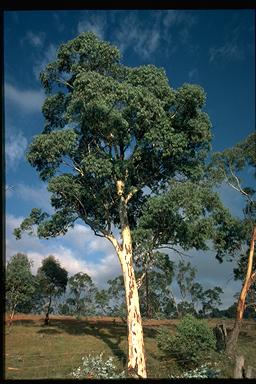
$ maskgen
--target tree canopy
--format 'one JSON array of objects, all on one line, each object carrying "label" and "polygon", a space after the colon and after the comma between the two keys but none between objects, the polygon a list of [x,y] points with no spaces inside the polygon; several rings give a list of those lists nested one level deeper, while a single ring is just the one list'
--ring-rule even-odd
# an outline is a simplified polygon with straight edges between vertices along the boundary
[{"label": "tree canopy", "polygon": [[118,49],[106,42],[101,41],[92,33],[83,33],[58,49],[55,61],[49,64],[41,74],[41,81],[46,93],[46,98],[42,109],[45,120],[45,127],[42,133],[34,138],[27,154],[28,161],[39,173],[42,180],[48,181],[48,190],[52,193],[51,202],[56,211],[50,218],[38,209],[32,210],[30,215],[15,232],[17,237],[21,237],[21,230],[31,230],[34,224],[38,226],[37,233],[40,238],[47,238],[65,233],[75,220],[80,218],[90,225],[97,234],[104,235],[112,230],[112,224],[118,226],[120,222],[118,210],[119,199],[116,193],[116,182],[121,179],[124,183],[124,194],[127,202],[131,199],[128,209],[129,225],[134,226],[141,207],[145,200],[145,186],[155,191],[171,177],[182,177],[196,179],[202,174],[203,162],[208,150],[211,138],[209,117],[202,110],[205,100],[205,93],[200,86],[185,84],[175,91],[171,88],[164,70],[151,65],[132,68],[121,65]]}]

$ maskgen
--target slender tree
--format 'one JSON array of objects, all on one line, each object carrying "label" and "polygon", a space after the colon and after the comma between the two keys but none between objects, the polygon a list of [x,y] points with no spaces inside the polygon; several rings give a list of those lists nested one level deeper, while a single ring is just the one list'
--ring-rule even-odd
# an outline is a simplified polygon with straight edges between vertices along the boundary
[{"label": "slender tree", "polygon": [[77,316],[82,315],[87,316],[93,313],[94,299],[96,292],[96,288],[93,283],[91,277],[85,273],[79,272],[72,276],[68,280],[68,287],[70,291],[70,296],[67,300],[67,304],[72,307],[71,312],[77,315]]},{"label": "slender tree", "polygon": [[[51,202],[56,212],[49,217],[39,209],[33,209],[30,215],[14,233],[19,238],[22,230],[32,231],[34,225],[37,225],[37,235],[41,238],[49,238],[65,234],[78,218],[83,220],[97,235],[109,240],[115,249],[121,265],[124,281],[127,311],[128,341],[128,374],[134,376],[147,377],[142,325],[138,294],[133,265],[132,235],[131,230],[135,227],[142,208],[149,196],[147,190],[157,194],[171,177],[196,179],[201,176],[204,160],[208,151],[211,138],[209,117],[201,110],[205,102],[205,94],[200,86],[185,84],[175,91],[170,87],[165,71],[152,65],[130,68],[120,63],[120,54],[117,48],[104,41],[100,41],[93,33],[84,33],[60,47],[57,52],[56,60],[48,64],[41,74],[41,81],[47,96],[42,109],[45,119],[45,126],[43,132],[34,138],[27,155],[28,161],[39,173],[41,179],[48,182],[48,191],[52,193]],[[114,235],[114,228],[119,230],[119,236]]]},{"label": "slender tree", "polygon": [[31,272],[32,261],[29,260],[27,255],[21,253],[17,253],[8,261],[6,269],[6,299],[7,307],[10,311],[9,324],[11,326],[16,309],[19,304],[21,305],[26,303],[33,298],[32,297],[35,290],[34,277]]},{"label": "slender tree", "polygon": [[39,287],[41,292],[41,296],[47,300],[45,307],[46,311],[45,318],[45,325],[49,325],[49,315],[51,311],[52,307],[52,298],[59,296],[64,293],[67,285],[68,279],[68,274],[66,270],[60,266],[59,260],[56,260],[54,256],[51,255],[42,260],[42,266],[38,269],[37,274],[37,279]]},{"label": "slender tree", "polygon": [[256,281],[255,243],[256,239],[256,204],[255,195],[256,191],[254,188],[243,185],[242,176],[241,172],[246,169],[247,171],[251,167],[255,168],[256,164],[256,134],[252,133],[244,140],[236,145],[232,148],[214,154],[212,162],[209,168],[210,173],[215,181],[219,183],[225,182],[244,197],[246,202],[244,210],[244,218],[235,226],[229,226],[226,231],[225,235],[220,237],[218,244],[218,257],[221,262],[226,253],[233,255],[242,249],[242,246],[247,243],[247,257],[243,254],[240,260],[240,271],[234,270],[235,276],[243,274],[244,281],[240,293],[237,304],[236,317],[233,329],[227,341],[226,347],[227,353],[231,355],[235,352],[240,331],[242,324],[243,317],[246,306],[246,299],[250,289]]}]

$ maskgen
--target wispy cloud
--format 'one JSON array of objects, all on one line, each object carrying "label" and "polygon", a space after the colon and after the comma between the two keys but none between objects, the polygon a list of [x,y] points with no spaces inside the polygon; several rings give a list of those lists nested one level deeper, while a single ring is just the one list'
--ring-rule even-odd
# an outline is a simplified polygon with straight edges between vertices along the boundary
[{"label": "wispy cloud", "polygon": [[196,68],[194,68],[190,70],[188,74],[189,79],[192,80],[197,80],[199,75],[198,69]]},{"label": "wispy cloud", "polygon": [[62,21],[61,23],[61,18],[59,13],[60,11],[58,13],[56,12],[55,11],[52,15],[54,19],[54,25],[56,28],[58,32],[63,32],[64,28],[65,30],[65,25]]},{"label": "wispy cloud", "polygon": [[28,43],[33,47],[37,48],[41,48],[43,46],[45,38],[45,34],[44,32],[34,33],[34,32],[30,30],[28,31],[27,31],[25,36],[21,39],[21,45],[24,45],[24,43]]},{"label": "wispy cloud", "polygon": [[5,96],[7,104],[8,106],[8,102],[13,104],[20,109],[25,113],[29,113],[40,112],[43,102],[44,98],[44,94],[41,90],[39,91],[31,89],[19,89],[12,85],[6,82],[5,87]]},{"label": "wispy cloud", "polygon": [[223,45],[218,47],[211,47],[209,50],[209,59],[210,63],[214,61],[223,60],[227,60],[231,61],[236,60],[243,60],[244,56],[244,52],[243,51],[238,45],[236,42],[227,42]]},{"label": "wispy cloud", "polygon": [[89,14],[89,12],[86,12],[82,19],[78,22],[77,29],[77,31],[80,35],[80,33],[90,31],[95,33],[99,38],[104,39],[105,37],[106,27],[107,25],[105,13],[100,12],[102,13]]},{"label": "wispy cloud", "polygon": [[5,149],[6,156],[6,160],[7,168],[10,168],[15,169],[17,166],[20,160],[24,158],[25,151],[27,147],[28,143],[27,139],[26,138],[21,131],[16,134],[13,134],[8,137],[6,134],[6,138]]},{"label": "wispy cloud", "polygon": [[[158,47],[160,42],[160,32],[158,27],[152,25],[151,27],[145,27],[142,22],[142,20],[137,14],[129,13],[122,21],[122,23],[117,31],[115,35],[118,45],[123,52],[128,49],[132,49],[138,54],[147,59]],[[156,20],[157,25],[159,20]]]},{"label": "wispy cloud", "polygon": [[241,35],[244,28],[237,20],[235,24],[231,21],[229,32],[228,34],[224,35],[223,40],[219,45],[211,46],[209,49],[209,63],[215,62],[226,61],[237,61],[245,59],[245,54],[247,47],[241,39]]},{"label": "wispy cloud", "polygon": [[42,51],[41,52],[34,61],[33,69],[33,73],[38,80],[40,72],[45,69],[46,65],[51,62],[55,60],[56,56],[57,46],[53,45],[55,44],[50,44],[47,48]]},{"label": "wispy cloud", "polygon": [[15,198],[18,199],[22,201],[29,202],[37,207],[45,210],[48,212],[52,212],[52,208],[50,202],[50,194],[47,190],[47,189],[46,185],[42,184],[43,185],[39,187],[35,187],[30,185],[26,185],[22,183],[18,183],[15,187]]},{"label": "wispy cloud", "polygon": [[[123,53],[128,49],[132,49],[139,55],[146,59],[147,59],[161,47],[168,55],[172,54],[176,49],[176,45],[173,36],[174,32],[177,33],[177,37],[182,44],[189,44],[189,30],[196,22],[196,18],[192,15],[184,11],[172,10],[159,10],[150,15],[149,21],[145,23],[141,13],[137,11],[131,11],[124,17],[116,32],[116,40]],[[173,41],[173,43],[170,50],[170,42]]]},{"label": "wispy cloud", "polygon": [[167,11],[162,11],[163,17],[163,25],[166,27],[170,27],[174,25],[186,24],[189,27],[195,24],[196,22],[196,17],[187,11],[173,10],[165,10]]}]

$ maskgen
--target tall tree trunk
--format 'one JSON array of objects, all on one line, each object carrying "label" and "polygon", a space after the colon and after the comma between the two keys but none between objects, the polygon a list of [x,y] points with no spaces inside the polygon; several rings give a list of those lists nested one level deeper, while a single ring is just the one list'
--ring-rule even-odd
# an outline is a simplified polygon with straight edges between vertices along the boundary
[{"label": "tall tree trunk", "polygon": [[117,184],[117,192],[120,197],[120,203],[119,210],[121,226],[122,244],[118,251],[118,255],[120,260],[123,274],[125,290],[127,311],[128,344],[128,375],[131,377],[147,378],[146,367],[145,354],[143,334],[142,321],[140,312],[138,290],[133,266],[132,253],[132,239],[127,214],[127,204],[123,195],[124,187],[124,183],[120,180]]},{"label": "tall tree trunk", "polygon": [[254,227],[251,239],[250,245],[250,249],[248,259],[247,270],[245,279],[240,294],[238,301],[236,315],[235,323],[230,335],[229,336],[227,342],[226,352],[230,355],[234,354],[236,349],[238,338],[242,324],[243,316],[245,308],[245,302],[248,292],[253,281],[252,276],[253,259],[254,253],[254,243],[256,240],[256,227]]},{"label": "tall tree trunk", "polygon": [[9,318],[9,326],[13,325],[12,324],[15,312],[16,305],[15,304],[11,311]]},{"label": "tall tree trunk", "polygon": [[149,307],[149,290],[148,277],[148,273],[146,269],[145,276],[146,292],[146,314],[147,318],[150,318]]},{"label": "tall tree trunk", "polygon": [[45,319],[44,324],[48,326],[49,324],[49,316],[51,304],[52,298],[50,295],[49,302],[47,308]]}]

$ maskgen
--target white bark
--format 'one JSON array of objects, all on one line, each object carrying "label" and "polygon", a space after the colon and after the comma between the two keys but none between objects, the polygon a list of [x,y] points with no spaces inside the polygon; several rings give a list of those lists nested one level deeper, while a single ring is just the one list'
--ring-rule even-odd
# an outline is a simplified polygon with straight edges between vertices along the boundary
[{"label": "white bark", "polygon": [[117,246],[117,251],[121,264],[124,280],[127,310],[128,343],[128,375],[134,377],[147,378],[144,344],[142,322],[140,311],[138,291],[134,272],[132,256],[132,240],[127,215],[127,203],[125,198],[123,195],[124,185],[122,181],[117,181],[117,192],[120,197],[120,206],[119,210],[121,225],[122,246]]}]

